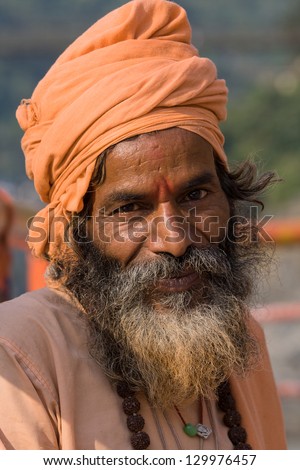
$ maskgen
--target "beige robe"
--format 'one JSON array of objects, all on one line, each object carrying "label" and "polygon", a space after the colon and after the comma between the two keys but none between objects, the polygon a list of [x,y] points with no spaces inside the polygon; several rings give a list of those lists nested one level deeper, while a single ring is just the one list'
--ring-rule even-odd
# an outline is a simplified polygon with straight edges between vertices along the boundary
[{"label": "beige robe", "polygon": [[[45,288],[24,295],[0,305],[0,449],[47,449],[52,450],[97,449],[131,449],[130,433],[126,425],[126,417],[122,409],[122,400],[115,391],[101,369],[88,354],[88,332],[85,318],[67,297],[54,289]],[[248,441],[254,449],[286,449],[283,420],[279,402],[261,328],[254,322],[264,355],[261,365],[245,379],[232,378],[231,382],[238,409],[242,416],[242,423],[248,434]],[[152,410],[144,397],[140,395],[141,413],[145,420],[144,430],[149,434],[151,441],[149,449],[231,449],[232,445],[227,436],[228,429],[222,424],[222,413],[217,410],[214,401],[203,402],[202,422],[213,428],[213,434],[205,441],[199,438],[190,438],[183,433],[181,420],[173,408],[163,414],[159,411]],[[199,404],[180,409],[186,421],[194,422]]]}]

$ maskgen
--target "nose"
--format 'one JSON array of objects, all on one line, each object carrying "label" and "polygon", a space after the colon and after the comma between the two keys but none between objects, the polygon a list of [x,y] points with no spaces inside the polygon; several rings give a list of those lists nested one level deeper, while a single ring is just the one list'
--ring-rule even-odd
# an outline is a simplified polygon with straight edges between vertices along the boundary
[{"label": "nose", "polygon": [[165,207],[154,216],[150,222],[150,227],[147,243],[147,249],[156,254],[167,253],[177,257],[184,255],[189,246],[193,244],[190,234],[188,223],[184,216],[180,214],[176,210]]}]

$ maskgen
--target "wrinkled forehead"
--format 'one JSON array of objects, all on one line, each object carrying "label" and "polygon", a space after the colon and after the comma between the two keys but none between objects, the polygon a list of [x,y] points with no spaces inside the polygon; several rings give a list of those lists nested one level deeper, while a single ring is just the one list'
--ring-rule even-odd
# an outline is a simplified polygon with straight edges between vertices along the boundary
[{"label": "wrinkled forehead", "polygon": [[171,172],[174,178],[174,171],[178,171],[178,177],[182,173],[189,171],[194,172],[213,171],[215,167],[214,162],[214,154],[212,146],[203,138],[195,133],[178,128],[172,128],[164,130],[137,135],[132,138],[124,140],[115,145],[108,153],[106,164],[106,176],[124,177],[124,173],[133,176],[145,177],[155,173],[156,179]]}]

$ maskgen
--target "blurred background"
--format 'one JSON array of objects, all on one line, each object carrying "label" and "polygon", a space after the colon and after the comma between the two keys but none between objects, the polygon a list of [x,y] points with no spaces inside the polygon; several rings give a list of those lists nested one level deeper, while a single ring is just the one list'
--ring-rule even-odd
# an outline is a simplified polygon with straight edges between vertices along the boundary
[{"label": "blurred background", "polygon": [[[204,0],[177,0],[187,11],[193,30],[193,41],[202,56],[208,56],[216,63],[220,77],[225,78],[230,91],[228,121],[222,126],[226,137],[225,147],[232,166],[249,156],[254,157],[262,170],[275,169],[282,180],[264,197],[265,209],[263,213],[274,216],[266,227],[276,243],[275,265],[256,298],[257,316],[265,330],[284,413],[289,449],[300,449],[300,25],[300,0],[250,0],[216,0],[208,2]],[[28,252],[25,240],[28,220],[42,205],[25,173],[24,159],[20,146],[21,132],[15,118],[15,111],[21,99],[30,97],[35,86],[62,51],[89,26],[104,14],[127,2],[114,0],[25,0],[0,0],[0,263],[0,301],[44,285],[43,274],[45,264],[33,258]]]}]

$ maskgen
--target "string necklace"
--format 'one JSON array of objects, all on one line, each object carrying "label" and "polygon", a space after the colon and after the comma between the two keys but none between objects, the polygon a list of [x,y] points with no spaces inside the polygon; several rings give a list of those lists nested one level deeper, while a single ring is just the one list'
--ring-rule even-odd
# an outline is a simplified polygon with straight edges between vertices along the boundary
[{"label": "string necklace", "polygon": [[[232,395],[229,383],[227,381],[220,384],[217,390],[217,404],[220,410],[224,413],[223,420],[224,424],[229,428],[228,432],[228,436],[233,445],[233,450],[252,450],[251,446],[247,441],[247,434],[245,429],[241,425],[241,416],[236,407],[235,401]],[[123,400],[122,405],[124,413],[127,415],[127,426],[131,434],[131,445],[134,450],[142,450],[147,449],[150,445],[150,438],[148,434],[143,431],[145,421],[140,412],[140,403],[132,390],[126,382],[119,382],[117,385],[117,393]],[[188,436],[193,437],[198,436],[203,439],[207,439],[213,430],[199,423],[195,425],[186,422],[176,406],[174,407],[179,416],[183,424],[183,430]]]},{"label": "string necklace", "polygon": [[199,423],[195,425],[190,423],[187,423],[184,419],[181,413],[175,404],[174,407],[181,420],[183,424],[183,429],[184,433],[190,437],[193,437],[198,436],[204,439],[206,439],[211,435],[212,431],[212,429],[208,427],[203,424]]}]

